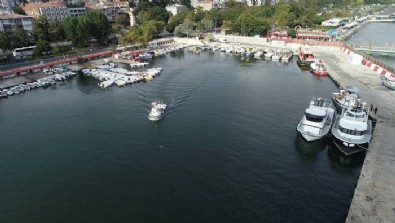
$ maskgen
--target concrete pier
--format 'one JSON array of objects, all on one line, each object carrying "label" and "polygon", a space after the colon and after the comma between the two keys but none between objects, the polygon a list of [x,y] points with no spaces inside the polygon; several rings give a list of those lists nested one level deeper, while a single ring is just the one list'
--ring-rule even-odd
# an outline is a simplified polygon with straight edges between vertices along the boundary
[{"label": "concrete pier", "polygon": [[327,65],[332,79],[340,85],[352,85],[356,86],[360,89],[362,100],[379,108],[377,113],[378,119],[372,141],[361,171],[346,221],[348,223],[367,223],[371,222],[378,223],[395,223],[395,91],[391,91],[382,85],[378,74],[367,67],[362,65],[351,65],[348,61],[347,55],[343,53],[337,48],[311,48]]}]

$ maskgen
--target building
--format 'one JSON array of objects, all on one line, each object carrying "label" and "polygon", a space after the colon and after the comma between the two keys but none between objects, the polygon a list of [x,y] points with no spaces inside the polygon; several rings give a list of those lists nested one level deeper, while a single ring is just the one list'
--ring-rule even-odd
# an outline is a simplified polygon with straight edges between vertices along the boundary
[{"label": "building", "polygon": [[177,13],[187,11],[189,10],[188,7],[184,6],[185,5],[175,4],[171,4],[173,5],[166,6],[166,10],[174,15],[179,14]]},{"label": "building", "polygon": [[261,0],[246,0],[248,6],[261,6],[266,2],[263,0],[263,1]]},{"label": "building", "polygon": [[120,11],[126,12],[125,11],[129,10],[129,7],[128,2],[116,1],[115,0],[112,2],[100,2],[96,3],[94,2],[90,2],[86,3],[85,8],[86,6],[87,11],[102,11],[107,17],[110,22],[114,22],[115,21],[115,17],[119,14]]},{"label": "building", "polygon": [[69,12],[67,7],[63,4],[58,2],[47,2],[45,3],[34,3],[20,4],[21,8],[25,11],[27,15],[32,16],[36,18],[40,16],[45,16],[49,22],[56,21],[62,21],[67,17],[69,16]]},{"label": "building", "polygon": [[11,12],[14,7],[20,3],[20,0],[0,0],[0,9],[7,10],[5,11]]},{"label": "building", "polygon": [[13,13],[0,13],[0,32],[9,32],[13,31],[18,28],[22,28],[28,32],[32,32],[33,28],[33,18],[34,17],[30,16],[21,15]]},{"label": "building", "polygon": [[85,14],[86,13],[86,9],[84,4],[80,5],[76,5],[70,4],[71,5],[67,5],[67,8],[69,16],[80,16]]}]

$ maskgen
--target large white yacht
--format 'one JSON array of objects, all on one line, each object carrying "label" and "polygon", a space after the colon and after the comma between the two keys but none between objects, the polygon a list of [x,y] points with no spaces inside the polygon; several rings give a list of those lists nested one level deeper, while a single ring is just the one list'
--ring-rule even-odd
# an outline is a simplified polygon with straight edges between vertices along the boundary
[{"label": "large white yacht", "polygon": [[361,97],[359,95],[359,90],[357,87],[353,86],[346,86],[345,89],[340,90],[336,92],[332,93],[332,99],[336,107],[340,109],[345,109],[352,108],[360,106],[361,101]]},{"label": "large white yacht", "polygon": [[335,122],[332,128],[333,141],[336,147],[346,155],[351,155],[367,149],[372,136],[372,122],[369,118],[369,116],[365,107],[367,103],[362,103],[362,107],[352,108],[347,109],[343,111],[340,117]]},{"label": "large white yacht", "polygon": [[148,119],[152,121],[156,121],[161,119],[165,113],[166,108],[166,104],[160,101],[156,101],[151,103],[152,107],[148,117]]},{"label": "large white yacht", "polygon": [[327,135],[330,131],[335,115],[335,111],[332,107],[332,104],[329,98],[327,101],[322,98],[313,98],[310,103],[309,107],[305,111],[305,113],[301,121],[297,124],[297,129],[301,134],[304,139],[309,142],[317,140],[322,138]]}]

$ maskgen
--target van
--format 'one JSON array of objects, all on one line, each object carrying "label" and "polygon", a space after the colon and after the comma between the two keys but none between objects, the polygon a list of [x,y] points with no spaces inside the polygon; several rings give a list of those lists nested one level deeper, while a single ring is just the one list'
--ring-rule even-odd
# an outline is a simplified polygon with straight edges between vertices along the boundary
[{"label": "van", "polygon": [[226,38],[219,38],[219,42],[223,43],[227,43],[228,42]]}]

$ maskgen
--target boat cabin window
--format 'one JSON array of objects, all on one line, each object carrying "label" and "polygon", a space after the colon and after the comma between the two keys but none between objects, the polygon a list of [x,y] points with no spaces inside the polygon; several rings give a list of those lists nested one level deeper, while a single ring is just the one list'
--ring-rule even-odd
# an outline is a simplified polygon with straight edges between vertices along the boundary
[{"label": "boat cabin window", "polygon": [[362,131],[355,130],[351,130],[346,128],[344,128],[340,126],[339,125],[339,130],[343,133],[350,135],[361,136],[366,134],[366,130]]},{"label": "boat cabin window", "polygon": [[346,115],[350,117],[359,118],[364,118],[365,115],[363,114],[356,114],[349,112],[347,112]]},{"label": "boat cabin window", "polygon": [[325,117],[326,116],[322,116],[314,115],[309,113],[305,113],[306,118],[308,121],[315,122],[322,122]]}]

